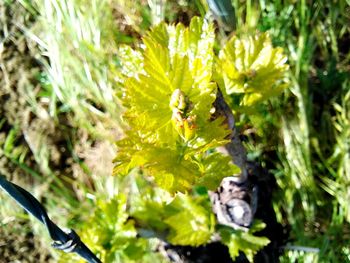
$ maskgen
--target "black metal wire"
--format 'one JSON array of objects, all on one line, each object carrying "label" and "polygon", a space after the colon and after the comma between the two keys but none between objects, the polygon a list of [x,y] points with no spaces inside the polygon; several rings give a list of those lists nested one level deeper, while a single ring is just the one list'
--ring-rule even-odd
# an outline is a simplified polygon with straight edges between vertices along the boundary
[{"label": "black metal wire", "polygon": [[16,200],[19,205],[23,208],[30,214],[31,214],[44,224],[48,230],[50,237],[54,240],[53,247],[57,249],[62,250],[65,252],[74,252],[78,254],[88,262],[91,263],[102,263],[81,240],[74,230],[72,230],[68,233],[59,228],[56,224],[51,221],[47,214],[46,210],[36,198],[28,192],[19,186],[6,180],[4,176],[0,175],[0,187],[6,191],[12,198]]}]

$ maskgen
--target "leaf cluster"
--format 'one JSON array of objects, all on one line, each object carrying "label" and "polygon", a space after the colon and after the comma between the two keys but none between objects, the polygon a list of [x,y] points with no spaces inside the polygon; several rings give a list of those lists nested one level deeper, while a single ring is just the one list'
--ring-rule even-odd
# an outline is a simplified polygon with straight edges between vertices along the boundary
[{"label": "leaf cluster", "polygon": [[250,107],[269,98],[277,95],[285,89],[288,85],[288,81],[284,76],[289,67],[286,63],[288,57],[283,53],[283,49],[279,47],[273,48],[269,34],[265,32],[254,35],[249,35],[239,38],[235,35],[228,41],[220,52],[217,63],[218,72],[217,73],[218,83],[225,87],[225,90],[228,95],[239,95],[239,105],[241,108]]},{"label": "leaf cluster", "polygon": [[84,223],[81,237],[103,262],[162,262],[162,257],[156,253],[153,253],[154,248],[149,240],[137,237],[137,230],[134,221],[129,218],[129,214],[127,210],[127,197],[123,194],[119,194],[107,201],[100,199],[96,201],[95,211],[88,220]]},{"label": "leaf cluster", "polygon": [[230,254],[233,260],[238,256],[240,251],[245,253],[250,262],[258,250],[269,243],[268,238],[256,236],[255,232],[262,230],[266,224],[256,221],[248,232],[233,229],[226,226],[217,225],[214,214],[211,209],[211,205],[207,190],[203,187],[196,187],[191,194],[177,194],[174,198],[165,190],[158,187],[138,173],[134,173],[125,178],[128,182],[123,186],[127,188],[128,195],[118,194],[108,201],[103,198],[96,198],[94,212],[82,226],[81,233],[82,240],[105,262],[166,262],[159,252],[159,247],[164,245],[164,241],[173,245],[190,246],[196,247],[209,243],[212,237],[217,233],[221,236],[221,242],[229,248]]},{"label": "leaf cluster", "polygon": [[159,24],[144,36],[141,46],[135,49],[125,46],[120,47],[118,61],[121,68],[117,78],[123,88],[124,118],[127,127],[124,138],[117,142],[118,153],[115,159],[114,175],[129,176],[133,170],[146,177],[137,177],[130,188],[129,214],[138,235],[147,238],[155,237],[175,245],[198,246],[206,244],[217,230],[221,236],[221,240],[229,249],[232,258],[237,257],[240,251],[247,255],[248,260],[252,261],[256,252],[270,242],[267,238],[254,236],[254,232],[264,229],[264,224],[255,224],[248,233],[225,227],[217,227],[207,191],[216,189],[223,177],[239,174],[239,168],[232,164],[231,158],[218,152],[217,148],[228,143],[229,136],[232,132],[228,127],[223,118],[212,118],[216,110],[213,106],[219,86],[226,96],[239,96],[241,108],[250,107],[279,93],[285,86],[283,76],[288,67],[281,49],[272,47],[268,34],[260,34],[239,39],[235,35],[229,40],[217,56],[214,52],[215,35],[213,25],[199,18],[193,18],[189,26]]},{"label": "leaf cluster", "polygon": [[[120,53],[120,63],[125,69],[124,79],[121,80],[125,86],[123,99],[126,110],[124,117],[130,127],[124,139],[117,142],[118,152],[114,173],[127,175],[132,168],[139,167],[149,176],[153,177],[159,186],[171,192],[188,191],[195,185],[200,185],[212,189],[216,188],[223,177],[238,173],[239,169],[231,163],[229,158],[215,152],[216,147],[222,146],[228,142],[226,138],[231,132],[223,123],[223,119],[211,120],[211,115],[214,109],[212,105],[216,97],[217,88],[216,83],[212,81],[214,57],[213,47],[215,39],[213,25],[199,18],[194,18],[188,28],[180,24],[175,26],[162,23],[152,29],[143,39],[143,48],[133,52],[129,49]],[[132,69],[137,69],[136,72],[131,73]],[[129,65],[134,61],[137,65]]]},{"label": "leaf cluster", "polygon": [[135,184],[136,189],[131,194],[130,201],[131,205],[130,214],[137,222],[139,230],[151,233],[157,237],[165,240],[173,245],[194,246],[204,245],[208,242],[215,231],[216,220],[211,208],[210,200],[206,189],[201,187],[195,189],[191,195],[178,193],[173,199],[165,190],[158,188],[141,178],[137,178]]}]

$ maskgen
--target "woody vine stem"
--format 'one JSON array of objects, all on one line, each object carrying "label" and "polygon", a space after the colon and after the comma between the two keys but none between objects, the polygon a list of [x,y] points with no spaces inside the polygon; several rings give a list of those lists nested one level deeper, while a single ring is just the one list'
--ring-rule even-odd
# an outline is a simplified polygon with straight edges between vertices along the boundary
[{"label": "woody vine stem", "polygon": [[240,168],[240,174],[236,175],[229,175],[223,179],[218,189],[214,192],[210,192],[210,195],[213,206],[213,210],[217,217],[218,223],[221,224],[230,226],[236,229],[247,230],[252,223],[258,200],[257,199],[257,187],[251,184],[248,180],[248,174],[246,166],[246,151],[239,137],[235,126],[235,122],[233,114],[230,108],[224,99],[222,92],[218,88],[217,96],[214,105],[215,111],[211,118],[215,119],[220,116],[224,117],[226,123],[232,131],[230,135],[230,142],[223,147],[218,148],[219,151],[226,155],[231,156],[232,162]]}]

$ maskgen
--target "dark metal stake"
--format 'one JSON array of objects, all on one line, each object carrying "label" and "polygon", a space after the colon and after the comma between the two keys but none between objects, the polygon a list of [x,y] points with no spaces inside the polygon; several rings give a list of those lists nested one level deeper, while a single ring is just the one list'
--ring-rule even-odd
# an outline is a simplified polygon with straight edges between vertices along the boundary
[{"label": "dark metal stake", "polygon": [[74,252],[78,254],[88,262],[91,263],[102,263],[81,240],[74,230],[71,230],[68,234],[61,229],[54,223],[49,218],[45,209],[41,204],[35,197],[25,190],[19,186],[6,180],[4,176],[0,175],[0,187],[6,191],[12,198],[16,200],[19,205],[23,208],[30,214],[31,214],[44,224],[48,230],[50,237],[54,240],[53,247],[57,249],[62,250],[65,252]]}]

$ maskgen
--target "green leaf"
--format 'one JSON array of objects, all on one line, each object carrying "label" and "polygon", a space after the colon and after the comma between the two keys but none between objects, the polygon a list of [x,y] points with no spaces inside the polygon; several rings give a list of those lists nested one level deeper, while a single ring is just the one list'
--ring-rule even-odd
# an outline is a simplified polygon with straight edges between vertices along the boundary
[{"label": "green leaf", "polygon": [[202,196],[195,197],[191,197],[187,195],[178,195],[168,206],[166,209],[170,215],[163,221],[166,222],[170,228],[170,232],[167,238],[169,242],[175,245],[183,245],[198,246],[207,243],[214,232],[214,228],[215,222],[214,215],[211,211],[208,198],[207,196],[203,198]]},{"label": "green leaf", "polygon": [[265,224],[257,220],[249,230],[249,232],[245,232],[241,230],[235,230],[231,228],[227,227],[221,227],[219,230],[222,238],[222,242],[229,248],[230,255],[233,260],[239,255],[239,251],[242,251],[246,256],[250,263],[254,261],[254,255],[262,248],[270,243],[269,239],[265,237],[255,236],[253,234],[254,232],[262,230],[265,226]]},{"label": "green leaf", "polygon": [[[165,24],[161,23],[158,27],[154,28],[148,36],[144,37],[143,41],[146,47],[145,51],[143,55],[144,59],[144,69],[154,83],[151,83],[159,87],[160,91],[164,92],[168,90],[172,91],[174,89],[171,84],[170,80],[168,76],[170,69],[170,62],[169,51],[167,47],[168,37]],[[159,40],[161,37],[161,43]]]},{"label": "green leaf", "polygon": [[132,221],[128,221],[128,215],[126,212],[126,198],[124,195],[120,195],[107,202],[100,200],[96,203],[96,208],[95,212],[90,219],[86,222],[85,226],[88,230],[84,231],[83,239],[88,241],[93,249],[101,252],[103,256],[101,257],[109,260],[125,256],[123,251],[129,246],[130,242],[134,242],[137,234]]},{"label": "green leaf", "polygon": [[166,239],[173,244],[198,246],[207,243],[211,236],[215,230],[215,217],[211,209],[211,204],[206,188],[196,187],[196,191],[192,194],[177,194],[174,198],[163,190],[156,187],[150,182],[139,176],[132,177],[134,181],[130,196],[131,215],[137,222],[139,227],[148,235],[154,235]]},{"label": "green leaf", "polygon": [[217,61],[218,71],[216,75],[218,79],[218,83],[224,84],[223,88],[227,94],[244,94],[243,98],[240,106],[249,107],[257,103],[279,94],[283,89],[287,87],[287,82],[284,76],[289,67],[286,63],[287,58],[283,53],[282,48],[275,48],[273,47],[268,33],[262,33],[252,36],[247,36],[240,39],[235,35],[231,38],[220,52],[219,57]]}]

